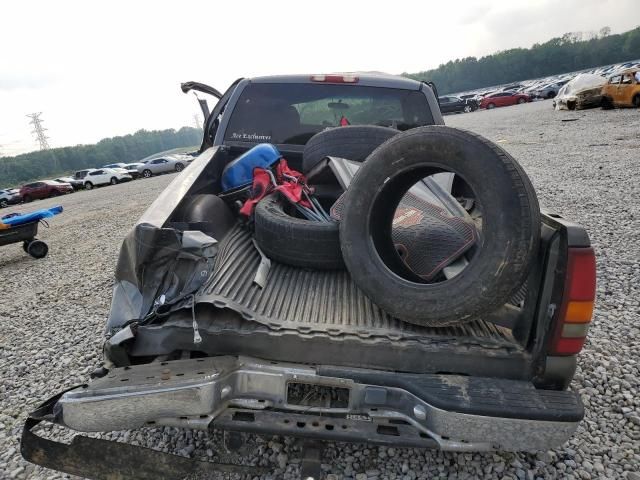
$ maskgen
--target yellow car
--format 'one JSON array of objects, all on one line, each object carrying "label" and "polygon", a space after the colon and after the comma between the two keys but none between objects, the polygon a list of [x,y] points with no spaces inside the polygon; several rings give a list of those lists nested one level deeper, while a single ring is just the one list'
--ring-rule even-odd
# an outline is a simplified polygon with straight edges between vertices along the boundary
[{"label": "yellow car", "polygon": [[623,107],[633,107],[640,108],[640,67],[633,69],[629,69],[611,76],[606,84],[602,88],[602,104],[603,108]]}]

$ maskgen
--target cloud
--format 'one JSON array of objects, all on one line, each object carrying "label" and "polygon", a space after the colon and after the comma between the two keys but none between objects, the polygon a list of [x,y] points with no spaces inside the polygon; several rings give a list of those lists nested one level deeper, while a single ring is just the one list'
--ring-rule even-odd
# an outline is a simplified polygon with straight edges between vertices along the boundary
[{"label": "cloud", "polygon": [[33,89],[47,88],[56,84],[58,80],[56,75],[40,72],[25,72],[21,73],[17,72],[0,72],[0,90]]},{"label": "cloud", "polygon": [[456,23],[460,25],[470,25],[478,23],[482,21],[492,10],[490,5],[486,4],[480,4],[469,7],[462,10],[461,14],[458,18]]}]

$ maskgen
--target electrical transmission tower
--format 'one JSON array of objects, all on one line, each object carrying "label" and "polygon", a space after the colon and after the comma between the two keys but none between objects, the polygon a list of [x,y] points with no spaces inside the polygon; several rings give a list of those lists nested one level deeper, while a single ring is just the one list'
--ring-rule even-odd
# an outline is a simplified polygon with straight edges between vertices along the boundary
[{"label": "electrical transmission tower", "polygon": [[203,127],[202,122],[199,115],[198,114],[194,114],[193,116],[195,128],[200,129],[204,128]]},{"label": "electrical transmission tower", "polygon": [[26,115],[32,120],[28,123],[34,126],[34,128],[32,132],[35,136],[40,146],[40,150],[48,150],[50,147],[48,143],[48,138],[45,134],[46,128],[41,125],[43,121],[39,116],[43,114],[41,112]]}]

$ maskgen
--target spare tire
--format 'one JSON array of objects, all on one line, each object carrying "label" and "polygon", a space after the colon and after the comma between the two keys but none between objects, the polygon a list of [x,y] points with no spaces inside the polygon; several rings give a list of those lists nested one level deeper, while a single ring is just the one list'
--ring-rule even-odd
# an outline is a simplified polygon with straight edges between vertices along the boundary
[{"label": "spare tire", "polygon": [[[369,297],[390,314],[408,322],[428,326],[444,326],[476,320],[501,307],[523,284],[538,248],[540,233],[540,216],[538,202],[533,188],[523,169],[509,154],[484,138],[469,132],[443,126],[426,126],[405,132],[388,141],[371,155],[359,170],[347,191],[340,226],[341,247],[345,264],[355,282]],[[411,186],[424,177],[444,170],[453,172],[467,182],[476,195],[476,200],[482,207],[482,233],[468,265],[452,279],[429,284],[407,275],[391,238],[393,215],[400,200]]]},{"label": "spare tire", "polygon": [[269,258],[278,262],[298,267],[324,269],[344,269],[344,264],[342,258],[337,222],[317,222],[295,217],[285,212],[284,202],[278,193],[273,193],[260,201],[256,207],[255,214],[255,238],[259,247]]},{"label": "spare tire", "polygon": [[302,167],[304,173],[307,173],[326,156],[334,156],[362,163],[379,145],[401,132],[395,129],[386,127],[369,125],[355,125],[350,126],[331,128],[318,133],[311,138],[304,147]]}]

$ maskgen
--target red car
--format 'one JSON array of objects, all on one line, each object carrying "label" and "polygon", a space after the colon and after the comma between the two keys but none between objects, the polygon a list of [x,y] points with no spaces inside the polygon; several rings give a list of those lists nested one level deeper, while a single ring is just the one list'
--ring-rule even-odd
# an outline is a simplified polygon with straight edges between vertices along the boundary
[{"label": "red car", "polygon": [[520,93],[508,92],[498,92],[487,95],[480,101],[480,108],[492,109],[496,107],[508,106],[517,104],[521,104],[532,101],[531,97],[528,95]]},{"label": "red car", "polygon": [[29,202],[35,199],[43,199],[73,192],[73,187],[67,183],[62,183],[51,180],[45,180],[43,181],[35,182],[24,185],[20,189],[20,194],[24,202]]}]

